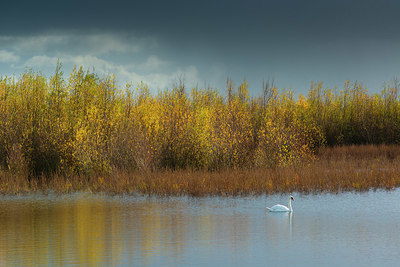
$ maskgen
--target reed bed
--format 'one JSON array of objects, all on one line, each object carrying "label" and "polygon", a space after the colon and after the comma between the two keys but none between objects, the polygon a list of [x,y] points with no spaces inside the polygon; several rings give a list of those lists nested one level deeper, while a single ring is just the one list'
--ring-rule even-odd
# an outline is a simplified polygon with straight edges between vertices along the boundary
[{"label": "reed bed", "polygon": [[240,169],[226,169],[217,171],[197,170],[168,170],[152,172],[132,172],[121,170],[114,170],[110,175],[94,175],[89,177],[71,176],[54,176],[50,178],[42,177],[38,179],[30,180],[20,175],[12,175],[4,172],[0,173],[0,192],[4,194],[12,194],[37,191],[44,192],[70,193],[79,191],[102,192],[113,194],[133,194],[167,196],[233,196],[262,195],[297,192],[304,193],[312,193],[327,192],[338,193],[346,191],[363,191],[381,189],[390,190],[400,186],[400,146],[347,146],[321,149],[317,160],[307,166],[297,167],[262,168]]}]

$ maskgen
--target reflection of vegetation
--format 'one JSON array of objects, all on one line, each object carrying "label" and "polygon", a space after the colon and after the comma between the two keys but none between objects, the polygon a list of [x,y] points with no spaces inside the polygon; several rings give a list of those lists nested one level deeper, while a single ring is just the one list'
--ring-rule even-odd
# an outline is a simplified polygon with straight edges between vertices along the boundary
[{"label": "reflection of vegetation", "polygon": [[[322,84],[312,84],[307,98],[301,95],[296,99],[291,91],[278,92],[276,88],[267,83],[262,96],[254,98],[248,95],[248,83],[244,80],[236,89],[231,80],[227,80],[227,97],[225,98],[216,90],[195,88],[187,92],[182,82],[170,90],[162,91],[157,96],[152,95],[146,85],[140,84],[135,88],[119,89],[113,76],[99,77],[94,73],[75,68],[68,80],[64,78],[59,64],[54,76],[47,80],[41,75],[28,70],[16,80],[5,78],[0,79],[0,177],[5,177],[0,184],[0,191],[11,191],[8,181],[20,190],[26,190],[55,183],[54,179],[58,177],[65,191],[82,189],[89,180],[95,183],[90,190],[101,190],[113,176],[137,172],[157,172],[167,170],[205,170],[283,168],[291,166],[295,168],[306,167],[314,161],[320,147],[325,145],[376,144],[397,144],[400,139],[400,103],[398,95],[399,87],[397,80],[386,86],[381,94],[370,95],[360,84],[347,82],[341,92],[322,88]],[[145,192],[152,184],[140,183],[131,188]]]},{"label": "reflection of vegetation", "polygon": [[[237,245],[246,240],[249,234],[247,222],[248,218],[243,215],[236,215],[233,219],[207,209],[203,210],[202,203],[197,204],[202,213],[190,213],[193,203],[180,200],[157,201],[153,199],[148,201],[122,199],[122,203],[118,199],[106,198],[91,198],[84,194],[56,200],[54,196],[45,197],[40,196],[39,200],[30,197],[20,200],[10,199],[0,202],[0,266],[55,266],[76,265],[91,266],[140,265],[174,265],[184,257],[189,246],[196,240],[196,245],[199,250],[210,250],[209,239],[224,238],[228,244]],[[220,231],[221,221],[227,229],[235,229],[234,233],[222,236]]]}]

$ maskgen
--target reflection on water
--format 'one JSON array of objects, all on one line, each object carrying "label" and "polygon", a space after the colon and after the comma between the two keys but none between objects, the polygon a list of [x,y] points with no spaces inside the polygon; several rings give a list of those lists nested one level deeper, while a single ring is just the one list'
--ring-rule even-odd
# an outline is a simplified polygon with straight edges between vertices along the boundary
[{"label": "reflection on water", "polygon": [[362,194],[323,195],[311,196],[297,196],[293,213],[271,213],[264,210],[267,203],[279,203],[288,196],[274,196],[266,198],[153,198],[127,196],[121,197],[95,196],[88,194],[78,194],[66,196],[40,195],[17,197],[0,197],[0,266],[65,265],[192,265],[250,265],[254,266],[277,265],[337,265],[342,264],[353,265],[393,265],[400,261],[400,205],[398,201],[400,194],[399,190],[392,192],[373,192]]},{"label": "reflection on water", "polygon": [[268,212],[268,221],[267,219],[268,224],[266,230],[267,238],[268,240],[272,240],[276,239],[279,243],[282,238],[283,238],[289,241],[292,237],[292,225],[293,213],[283,212]]}]

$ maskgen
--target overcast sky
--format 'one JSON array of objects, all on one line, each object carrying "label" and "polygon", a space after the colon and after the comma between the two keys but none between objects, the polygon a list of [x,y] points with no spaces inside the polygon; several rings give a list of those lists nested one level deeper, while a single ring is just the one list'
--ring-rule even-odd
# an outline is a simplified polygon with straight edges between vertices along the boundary
[{"label": "overcast sky", "polygon": [[379,92],[384,82],[400,76],[400,1],[390,0],[371,1],[367,0],[337,0],[333,1],[311,0],[256,0],[240,1],[233,0],[167,1],[148,0],[144,1],[74,1],[30,1],[23,0],[2,2],[0,21],[0,75],[20,75],[28,66],[49,76],[53,71],[58,58],[63,62],[64,71],[67,75],[75,65],[94,69],[98,74],[115,73],[122,85],[126,82],[145,82],[155,91],[169,87],[181,77],[188,87],[209,85],[224,90],[225,79],[229,75],[237,86],[245,76],[249,79],[251,94],[260,95],[262,79],[273,78],[277,87],[292,89],[299,94],[307,92],[311,81],[323,81],[326,86],[342,88],[347,79],[360,82],[367,86],[369,92]]}]

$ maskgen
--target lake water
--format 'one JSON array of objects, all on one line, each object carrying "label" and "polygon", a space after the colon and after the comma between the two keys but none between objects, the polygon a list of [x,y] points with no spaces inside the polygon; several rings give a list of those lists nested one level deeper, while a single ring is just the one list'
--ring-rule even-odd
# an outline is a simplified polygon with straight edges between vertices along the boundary
[{"label": "lake water", "polygon": [[265,207],[280,203],[287,205],[288,196],[275,195],[266,197],[226,198],[219,197],[207,198],[173,197],[167,198],[123,196],[105,196],[80,193],[66,196],[47,195],[7,196],[0,197],[0,266],[38,266],[49,265],[108,266],[112,265],[141,266],[337,266],[400,266],[400,189],[391,192],[381,191],[377,192],[309,195],[294,195],[293,214],[281,213],[267,213]]}]

